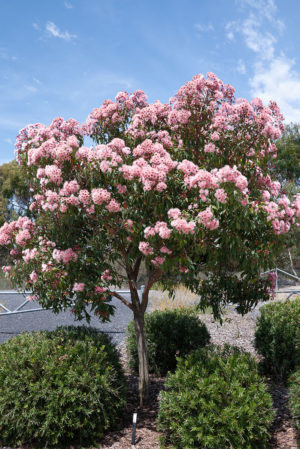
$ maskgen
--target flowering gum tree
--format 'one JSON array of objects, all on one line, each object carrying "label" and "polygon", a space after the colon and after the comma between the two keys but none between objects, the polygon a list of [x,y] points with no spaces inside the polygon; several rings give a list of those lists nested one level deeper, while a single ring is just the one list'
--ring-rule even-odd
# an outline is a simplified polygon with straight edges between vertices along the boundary
[{"label": "flowering gum tree", "polygon": [[[37,300],[45,307],[52,307],[57,312],[71,306],[77,318],[89,317],[90,310],[106,321],[114,309],[107,300],[111,294],[133,311],[137,338],[139,361],[139,389],[141,404],[147,396],[149,377],[144,321],[151,286],[159,279],[170,291],[176,278],[201,296],[200,307],[212,306],[215,316],[219,316],[225,303],[233,302],[240,313],[245,313],[259,300],[265,300],[270,296],[273,279],[261,279],[260,272],[271,266],[274,255],[280,247],[282,234],[287,232],[300,213],[300,197],[292,203],[281,192],[280,184],[270,178],[269,166],[277,151],[274,142],[283,132],[282,116],[276,103],[272,102],[265,108],[261,100],[235,99],[233,86],[223,84],[213,73],[198,75],[183,86],[168,104],[148,104],[145,92],[137,91],[131,95],[120,91],[114,101],[106,100],[101,107],[93,110],[84,124],[80,126],[75,120],[55,119],[49,127],[39,124],[26,126],[17,137],[16,159],[23,168],[34,198],[30,207],[34,219],[23,217],[0,228],[0,244],[10,246],[12,264],[3,268],[14,285],[33,290],[32,299]],[[147,266],[149,275],[142,297],[138,295],[137,280],[142,261]],[[123,265],[131,295],[129,302],[116,289],[125,282],[117,268],[117,262]],[[85,136],[92,138],[96,146],[89,148],[83,146]],[[199,272],[207,273],[206,280],[199,282]]]}]

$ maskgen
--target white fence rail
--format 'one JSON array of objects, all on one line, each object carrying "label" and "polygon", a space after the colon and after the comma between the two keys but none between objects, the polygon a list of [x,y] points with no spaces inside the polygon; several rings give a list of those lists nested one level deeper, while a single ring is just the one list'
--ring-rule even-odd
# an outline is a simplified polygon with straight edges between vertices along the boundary
[{"label": "white fence rail", "polygon": [[[41,307],[28,309],[24,310],[24,307],[28,304],[33,304],[31,303],[33,302],[26,298],[19,306],[14,309],[10,309],[2,302],[0,302],[0,316],[16,315],[17,314],[33,312],[41,311],[50,310],[53,308],[51,307],[47,309]],[[0,298],[2,297],[1,296],[10,295],[23,295],[23,296],[32,294],[29,292],[7,291],[1,291],[0,293]],[[123,294],[128,294],[131,292],[128,290],[121,290],[116,292]]]}]

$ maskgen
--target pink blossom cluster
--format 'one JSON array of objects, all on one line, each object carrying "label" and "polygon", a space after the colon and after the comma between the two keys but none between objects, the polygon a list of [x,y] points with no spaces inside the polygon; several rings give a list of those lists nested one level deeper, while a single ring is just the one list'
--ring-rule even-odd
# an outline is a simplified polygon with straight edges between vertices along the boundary
[{"label": "pink blossom cluster", "polygon": [[214,195],[215,195],[216,199],[220,202],[222,203],[226,203],[227,198],[227,194],[224,189],[217,189]]},{"label": "pink blossom cluster", "polygon": [[[29,262],[37,257],[38,257],[38,249],[36,248],[31,249],[27,248],[22,251],[22,257],[25,263],[29,263]],[[13,255],[12,253],[11,251],[11,255]]]},{"label": "pink blossom cluster", "polygon": [[264,191],[262,196],[265,201],[265,203],[262,207],[267,214],[267,220],[271,221],[274,233],[278,235],[283,234],[289,231],[291,224],[295,223],[295,219],[297,216],[297,207],[295,203],[291,204],[290,201],[286,195],[279,197],[276,202],[271,200],[269,192]]},{"label": "pink blossom cluster", "polygon": [[216,218],[212,218],[214,217],[213,212],[212,212],[210,207],[207,207],[206,209],[198,214],[198,220],[201,224],[202,222],[204,226],[211,230],[215,229],[219,226],[219,222]]},{"label": "pink blossom cluster", "polygon": [[164,263],[165,259],[165,257],[159,256],[155,257],[155,258],[151,260],[151,263],[156,266],[162,265]]},{"label": "pink blossom cluster", "polygon": [[78,254],[71,248],[69,248],[65,250],[59,250],[57,249],[53,250],[52,256],[57,262],[61,262],[65,264],[69,263],[71,261],[76,262],[78,258]]},{"label": "pink blossom cluster", "polygon": [[182,218],[177,218],[171,221],[171,226],[176,229],[179,233],[189,234],[193,234],[195,230],[196,224],[194,221],[189,221],[189,223],[186,219]]},{"label": "pink blossom cluster", "polygon": [[94,293],[100,294],[98,293],[102,293],[108,290],[106,289],[108,288],[100,286],[96,286],[94,291],[96,292]]},{"label": "pink blossom cluster", "polygon": [[105,189],[99,188],[95,189],[92,189],[91,195],[92,197],[93,202],[97,205],[102,205],[102,203],[106,202],[107,204],[110,200],[111,196],[110,192]]},{"label": "pink blossom cluster", "polygon": [[82,292],[84,290],[85,284],[83,283],[74,283],[73,287],[73,291],[76,292]]},{"label": "pink blossom cluster", "polygon": [[139,243],[139,249],[143,254],[147,256],[148,255],[152,255],[154,252],[152,247],[150,246],[149,242],[145,242],[143,241]]},{"label": "pink blossom cluster", "polygon": [[36,272],[34,271],[32,271],[29,276],[31,283],[36,283],[38,280],[38,276]]},{"label": "pink blossom cluster", "polygon": [[165,222],[157,221],[154,227],[146,227],[144,231],[144,235],[146,239],[147,238],[150,236],[153,236],[157,234],[163,239],[167,239],[170,238],[170,237],[172,230],[168,228],[167,223]]},{"label": "pink blossom cluster", "polygon": [[141,156],[134,160],[132,165],[123,164],[119,169],[119,170],[123,175],[126,180],[132,180],[137,177],[143,185],[144,191],[155,190],[161,192],[167,188],[166,179],[167,181],[167,174],[176,167],[177,163],[172,160],[169,153],[164,148],[162,144],[158,143],[153,143],[150,139],[146,139],[142,144],[136,147],[133,151],[133,156]]},{"label": "pink blossom cluster", "polygon": [[106,269],[102,274],[101,276],[101,280],[105,281],[109,281],[112,280],[112,277],[110,269]]},{"label": "pink blossom cluster", "polygon": [[27,241],[31,239],[32,235],[32,232],[34,228],[34,224],[29,218],[25,217],[20,217],[17,221],[13,221],[9,223],[5,223],[0,229],[0,245],[7,245],[11,243],[13,238],[14,238],[17,244],[21,246],[25,246]]},{"label": "pink blossom cluster", "polygon": [[89,135],[94,134],[97,130],[97,126],[107,127],[108,126],[117,126],[121,124],[126,117],[126,115],[136,108],[141,109],[147,106],[147,98],[144,92],[139,90],[130,95],[126,92],[120,92],[116,97],[116,101],[114,102],[110,100],[105,100],[100,108],[95,108],[88,117],[85,124],[81,126],[81,130],[84,134]]},{"label": "pink blossom cluster", "polygon": [[74,149],[78,147],[79,143],[76,136],[80,135],[79,124],[73,118],[65,121],[61,117],[54,119],[49,128],[42,124],[29,125],[18,133],[15,152],[17,160],[22,164],[22,155],[26,152],[28,159],[27,165],[36,165],[40,160],[47,159],[57,160],[57,162],[62,162],[69,159]]}]

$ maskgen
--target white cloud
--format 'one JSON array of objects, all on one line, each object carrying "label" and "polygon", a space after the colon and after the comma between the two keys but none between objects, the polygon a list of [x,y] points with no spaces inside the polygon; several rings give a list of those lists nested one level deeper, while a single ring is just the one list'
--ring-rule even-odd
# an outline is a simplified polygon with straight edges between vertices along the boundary
[{"label": "white cloud", "polygon": [[225,27],[226,33],[226,37],[230,40],[234,40],[235,35],[234,32],[236,31],[237,23],[235,22],[228,22]]},{"label": "white cloud", "polygon": [[46,25],[46,29],[51,36],[62,39],[66,41],[69,41],[76,37],[76,35],[71,34],[67,31],[63,32],[52,22],[48,22]]},{"label": "white cloud", "polygon": [[67,9],[71,9],[75,7],[69,2],[65,1],[64,4],[64,5]]},{"label": "white cloud", "polygon": [[260,58],[267,59],[271,59],[274,54],[274,45],[276,42],[276,38],[269,32],[261,32],[260,29],[261,23],[256,16],[251,12],[248,17],[244,21],[236,22],[228,22],[225,27],[226,35],[229,40],[234,40],[235,34],[238,33],[242,35],[247,46],[251,50],[258,54]]},{"label": "white cloud", "polygon": [[296,62],[282,56],[272,60],[270,64],[265,66],[260,63],[257,63],[254,75],[250,81],[252,96],[259,97],[267,104],[270,100],[274,100],[278,103],[286,121],[300,122],[300,74],[292,69]]},{"label": "white cloud", "polygon": [[247,47],[256,53],[258,53],[259,57],[263,59],[272,59],[274,55],[274,45],[276,42],[276,38],[269,32],[261,32],[259,29],[259,23],[253,13],[243,22],[243,26],[241,30],[240,30],[244,37]]},{"label": "white cloud", "polygon": [[[232,41],[236,33],[242,36],[246,47],[254,53],[255,57],[253,64],[253,74],[249,79],[249,83],[252,96],[259,97],[267,104],[270,100],[275,100],[278,104],[286,120],[300,122],[300,74],[294,70],[295,60],[287,58],[283,53],[278,53],[277,47],[279,38],[285,27],[284,23],[277,17],[277,8],[275,0],[236,0],[239,6],[247,7],[247,15],[245,19],[227,23],[225,30],[228,39]],[[240,59],[237,64],[237,71],[243,75],[245,72],[245,67]],[[272,34],[267,28],[272,27]]]},{"label": "white cloud", "polygon": [[196,27],[197,31],[203,32],[214,31],[214,27],[211,23],[207,24],[201,24],[197,23],[196,25],[195,23],[195,29]]},{"label": "white cloud", "polygon": [[40,28],[38,24],[34,22],[35,23],[32,23],[33,28],[36,30],[40,30]]},{"label": "white cloud", "polygon": [[237,72],[243,75],[246,74],[246,67],[244,61],[241,59],[238,60],[237,69],[236,67]]},{"label": "white cloud", "polygon": [[236,0],[236,3],[241,4],[252,8],[256,10],[256,16],[265,18],[276,27],[278,31],[282,32],[284,30],[285,26],[284,22],[276,17],[278,10],[274,0]]}]

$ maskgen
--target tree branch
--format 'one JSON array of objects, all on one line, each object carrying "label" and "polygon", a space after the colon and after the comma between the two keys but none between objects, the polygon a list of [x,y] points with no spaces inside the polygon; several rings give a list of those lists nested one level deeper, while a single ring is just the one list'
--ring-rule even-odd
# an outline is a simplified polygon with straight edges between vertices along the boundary
[{"label": "tree branch", "polygon": [[148,298],[150,289],[155,282],[161,277],[162,271],[159,269],[157,269],[152,272],[145,288],[143,292],[142,299],[141,308],[143,312],[145,312],[148,304]]},{"label": "tree branch", "polygon": [[137,279],[140,266],[142,259],[142,255],[139,255],[137,259],[134,266],[133,271],[134,277],[136,282]]},{"label": "tree branch", "polygon": [[134,308],[131,303],[126,300],[123,296],[118,293],[114,291],[114,292],[109,291],[109,295],[110,293],[113,297],[114,296],[119,299],[122,303],[128,307],[133,311],[134,311]]}]

